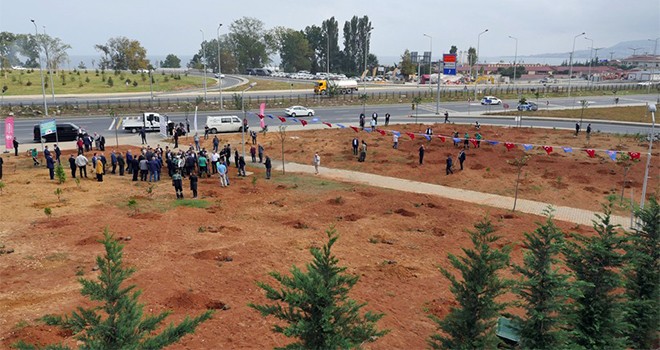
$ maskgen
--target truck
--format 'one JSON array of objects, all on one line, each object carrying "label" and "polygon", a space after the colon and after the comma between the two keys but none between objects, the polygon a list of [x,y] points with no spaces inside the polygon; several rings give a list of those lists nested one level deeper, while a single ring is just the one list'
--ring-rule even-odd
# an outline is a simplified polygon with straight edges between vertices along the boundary
[{"label": "truck", "polygon": [[[137,133],[140,129],[144,128],[147,132],[152,131],[160,131],[160,122],[163,117],[166,121],[168,118],[157,113],[149,112],[144,112],[141,116],[135,117],[128,117],[123,119],[122,126],[124,130],[133,133]],[[171,121],[167,121],[168,126],[175,124]]]},{"label": "truck", "polygon": [[315,85],[314,90],[315,94],[319,94],[324,95],[329,94],[328,89],[334,88],[336,94],[351,94],[358,91],[358,85],[356,80],[349,79],[345,80],[318,80]]}]

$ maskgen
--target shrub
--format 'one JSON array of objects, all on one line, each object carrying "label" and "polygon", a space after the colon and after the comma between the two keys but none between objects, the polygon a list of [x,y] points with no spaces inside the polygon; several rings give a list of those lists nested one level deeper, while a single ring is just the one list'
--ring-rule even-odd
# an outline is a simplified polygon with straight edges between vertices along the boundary
[{"label": "shrub", "polygon": [[59,163],[58,163],[55,168],[55,174],[58,180],[58,183],[61,184],[65,182],[66,178],[66,173],[64,170],[63,166]]},{"label": "shrub", "polygon": [[31,86],[32,84],[32,82],[28,80],[26,84],[26,86]]},{"label": "shrub", "polygon": [[112,77],[108,77],[107,81],[107,85],[110,87],[112,87],[114,84]]},{"label": "shrub", "polygon": [[54,193],[57,197],[58,198],[58,202],[61,201],[61,194],[63,193],[62,189],[58,187],[54,192]]},{"label": "shrub", "polygon": [[52,209],[49,207],[45,207],[44,209],[44,213],[50,220],[50,218],[52,214]]}]

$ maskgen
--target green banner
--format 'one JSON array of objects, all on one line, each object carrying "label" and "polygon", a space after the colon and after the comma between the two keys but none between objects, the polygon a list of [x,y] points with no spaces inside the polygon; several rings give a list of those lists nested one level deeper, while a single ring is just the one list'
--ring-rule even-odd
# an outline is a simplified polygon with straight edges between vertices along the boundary
[{"label": "green banner", "polygon": [[56,132],[56,122],[53,118],[53,120],[45,121],[40,123],[40,129],[41,137],[43,137],[49,134],[57,133]]}]

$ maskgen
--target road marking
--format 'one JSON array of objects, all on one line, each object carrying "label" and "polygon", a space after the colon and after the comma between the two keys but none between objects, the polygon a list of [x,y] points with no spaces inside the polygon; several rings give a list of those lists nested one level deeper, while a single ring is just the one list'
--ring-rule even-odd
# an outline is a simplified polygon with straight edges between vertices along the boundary
[{"label": "road marking", "polygon": [[113,118],[111,125],[109,126],[108,130],[112,130],[113,127],[116,121],[116,118]]}]

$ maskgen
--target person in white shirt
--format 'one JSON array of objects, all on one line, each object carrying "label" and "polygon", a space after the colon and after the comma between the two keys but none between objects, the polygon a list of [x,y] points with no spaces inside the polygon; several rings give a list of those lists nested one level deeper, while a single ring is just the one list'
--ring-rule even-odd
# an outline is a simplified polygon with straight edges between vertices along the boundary
[{"label": "person in white shirt", "polygon": [[75,163],[78,168],[80,173],[79,177],[83,177],[83,173],[85,178],[87,177],[86,168],[88,161],[86,157],[81,153],[81,154],[76,157]]},{"label": "person in white shirt", "polygon": [[319,172],[318,168],[319,168],[321,160],[319,155],[317,154],[319,153],[315,153],[313,160],[313,164],[315,168],[315,174],[318,174]]},{"label": "person in white shirt", "polygon": [[399,135],[397,134],[393,134],[393,149],[398,149],[398,145]]}]

